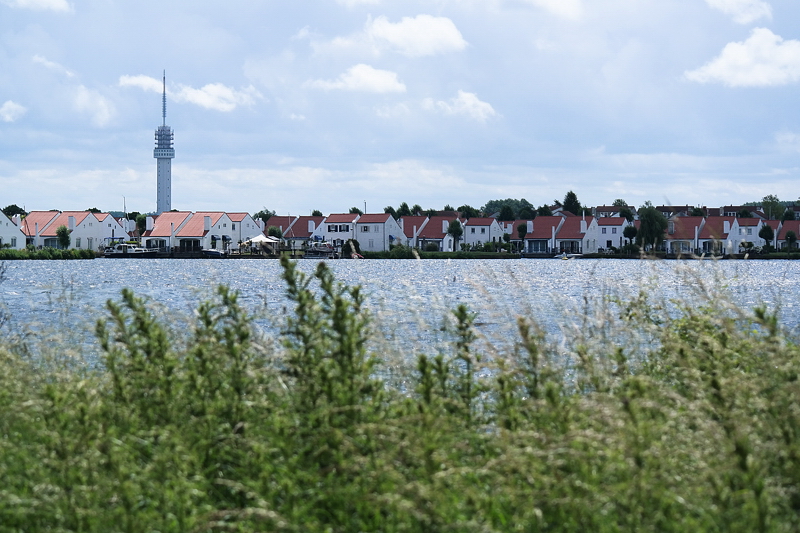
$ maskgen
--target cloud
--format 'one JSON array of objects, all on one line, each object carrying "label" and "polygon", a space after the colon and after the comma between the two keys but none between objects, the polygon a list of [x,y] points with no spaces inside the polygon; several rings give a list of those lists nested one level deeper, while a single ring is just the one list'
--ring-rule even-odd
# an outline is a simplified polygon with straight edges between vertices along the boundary
[{"label": "cloud", "polygon": [[365,64],[359,64],[352,67],[333,81],[321,80],[309,81],[306,85],[326,90],[336,89],[341,90],[381,93],[400,92],[406,92],[406,86],[397,79],[397,74],[390,71],[377,69]]},{"label": "cloud", "polygon": [[785,41],[779,36],[764,28],[755,28],[746,41],[727,44],[718,57],[698,69],[683,73],[688,80],[702,83],[719,82],[729,86],[772,86],[783,85],[800,80],[800,41],[794,40]]},{"label": "cloud", "polygon": [[711,7],[733,17],[734,21],[740,24],[748,24],[761,18],[771,19],[772,15],[771,5],[760,0],[706,0],[706,3]]},{"label": "cloud", "polygon": [[399,23],[392,23],[383,15],[367,22],[366,33],[369,38],[379,42],[384,41],[405,55],[412,57],[426,56],[446,52],[462,50],[468,45],[453,22],[448,18],[422,14],[413,18],[404,16]]},{"label": "cloud", "polygon": [[478,121],[483,122],[498,115],[491,105],[478,99],[476,94],[459,90],[457,96],[452,99],[448,102],[444,101],[435,101],[429,98],[423,101],[423,108],[433,111],[437,110],[449,115],[463,115]]},{"label": "cloud", "polygon": [[40,55],[34,55],[32,59],[35,63],[39,63],[49,69],[60,73],[65,75],[68,77],[73,77],[76,75],[74,73],[58,63],[51,61]]},{"label": "cloud", "polygon": [[523,0],[527,2],[550,12],[555,15],[568,19],[576,19],[580,17],[583,11],[583,8],[581,0]]},{"label": "cloud", "polygon": [[0,108],[0,118],[5,122],[14,122],[25,114],[27,110],[25,107],[10,100],[7,100]]},{"label": "cloud", "polygon": [[29,9],[42,11],[49,10],[60,12],[67,12],[71,11],[71,7],[66,0],[0,0],[3,3],[11,7],[16,8]]},{"label": "cloud", "polygon": [[89,89],[82,85],[79,85],[76,90],[73,101],[73,105],[76,110],[90,115],[92,123],[98,127],[105,127],[117,113],[113,103],[96,91]]},{"label": "cloud", "polygon": [[[185,85],[179,84],[176,90],[167,89],[167,95],[173,100],[180,103],[191,103],[204,108],[225,112],[233,111],[238,105],[250,105],[263,96],[251,85],[239,91],[219,83],[212,83],[198,89]],[[163,81],[144,75],[131,76],[124,75],[119,78],[119,85],[137,87],[146,91],[159,93],[163,91]]]}]

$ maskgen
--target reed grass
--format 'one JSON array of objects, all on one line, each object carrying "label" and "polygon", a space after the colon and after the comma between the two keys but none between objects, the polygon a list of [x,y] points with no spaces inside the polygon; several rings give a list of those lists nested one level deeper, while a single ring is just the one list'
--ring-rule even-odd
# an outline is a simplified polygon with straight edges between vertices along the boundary
[{"label": "reed grass", "polygon": [[10,339],[0,350],[0,532],[171,532],[262,531],[323,532],[539,531],[572,532],[797,531],[800,526],[800,360],[796,340],[780,327],[776,315],[763,308],[743,312],[718,292],[698,286],[695,303],[668,310],[651,302],[646,291],[631,301],[588,302],[574,326],[565,325],[561,339],[545,334],[532,316],[519,316],[511,350],[493,351],[476,333],[474,312],[460,305],[447,318],[451,350],[398,359],[415,361],[402,388],[380,378],[387,354],[373,352],[370,341],[377,333],[360,288],[338,284],[324,263],[308,276],[283,259],[283,274],[293,311],[287,316],[280,343],[262,337],[232,291],[222,286],[195,310],[194,320],[182,330],[167,322],[131,291],[124,290],[95,327],[103,364],[93,367],[60,363],[61,354],[30,350],[30,345]]}]

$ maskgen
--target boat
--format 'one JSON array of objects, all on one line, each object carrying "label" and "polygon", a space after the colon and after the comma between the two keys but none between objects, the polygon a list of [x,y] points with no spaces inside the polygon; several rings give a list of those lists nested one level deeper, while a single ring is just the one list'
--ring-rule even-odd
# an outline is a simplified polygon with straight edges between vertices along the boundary
[{"label": "boat", "polygon": [[104,257],[113,258],[155,258],[158,254],[158,249],[153,248],[151,249],[140,247],[134,244],[122,243],[117,243],[112,246],[106,247],[103,254]]},{"label": "boat", "polygon": [[215,249],[203,249],[202,252],[205,258],[225,258],[227,255],[226,251]]},{"label": "boat", "polygon": [[553,257],[557,259],[567,260],[582,257],[582,254],[574,254],[576,253],[569,254],[565,252],[561,253]]},{"label": "boat", "polygon": [[304,256],[306,258],[336,258],[336,250],[330,242],[313,242],[306,248]]}]

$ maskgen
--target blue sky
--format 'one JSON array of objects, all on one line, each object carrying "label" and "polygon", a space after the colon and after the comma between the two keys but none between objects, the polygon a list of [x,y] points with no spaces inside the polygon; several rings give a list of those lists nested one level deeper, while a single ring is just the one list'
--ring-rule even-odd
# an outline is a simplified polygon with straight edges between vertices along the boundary
[{"label": "blue sky", "polygon": [[339,213],[354,205],[375,213],[404,202],[428,208],[466,204],[479,207],[490,199],[523,198],[539,206],[574,190],[585,205],[602,205],[621,197],[637,207],[645,202],[717,206],[743,203],[774,193],[784,200],[798,200],[800,167],[800,4],[795,0],[341,0],[253,1],[0,0],[0,204],[36,209],[123,209],[145,212],[156,209],[156,163],[152,156],[154,130],[161,122],[161,74],[167,70],[168,122],[175,130],[172,205],[181,210],[257,211],[265,207],[281,214]]}]

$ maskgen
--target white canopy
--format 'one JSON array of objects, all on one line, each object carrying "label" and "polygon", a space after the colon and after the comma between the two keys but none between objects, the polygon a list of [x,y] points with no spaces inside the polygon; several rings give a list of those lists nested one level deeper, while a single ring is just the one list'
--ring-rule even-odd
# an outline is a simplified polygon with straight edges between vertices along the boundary
[{"label": "white canopy", "polygon": [[257,243],[277,243],[281,241],[274,237],[270,236],[266,236],[262,234],[260,234],[244,242],[246,244]]}]

